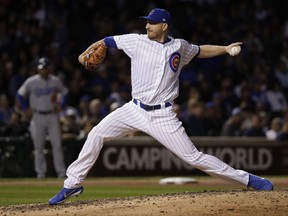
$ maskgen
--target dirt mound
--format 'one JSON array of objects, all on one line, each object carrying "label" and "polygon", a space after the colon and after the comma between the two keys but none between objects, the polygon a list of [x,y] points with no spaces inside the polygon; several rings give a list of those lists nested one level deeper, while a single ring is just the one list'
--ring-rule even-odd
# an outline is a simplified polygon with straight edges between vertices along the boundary
[{"label": "dirt mound", "polygon": [[46,204],[24,205],[4,207],[0,207],[0,215],[14,215],[29,216],[33,215],[42,216],[58,215],[81,216],[99,215],[104,216],[146,216],[150,215],[157,216],[169,216],[198,215],[204,216],[211,215],[262,215],[269,215],[286,216],[288,211],[288,189],[278,189],[273,191],[253,191],[241,190],[209,192],[172,194],[168,195],[154,196],[149,196],[120,199],[110,199],[94,201],[84,201],[68,202],[64,204],[56,206],[49,206]]}]

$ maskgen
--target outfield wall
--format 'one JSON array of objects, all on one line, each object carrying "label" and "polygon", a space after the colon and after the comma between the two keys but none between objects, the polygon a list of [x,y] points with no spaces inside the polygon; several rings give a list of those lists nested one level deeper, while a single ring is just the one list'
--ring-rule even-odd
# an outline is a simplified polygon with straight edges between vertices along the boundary
[{"label": "outfield wall", "polygon": [[[108,142],[104,146],[95,165],[90,172],[88,176],[137,176],[170,175],[200,175],[204,173],[186,164],[151,137],[143,136],[123,138]],[[256,174],[269,175],[288,175],[288,143],[282,143],[275,141],[270,141],[264,138],[226,137],[193,137],[191,139],[198,149],[204,153],[213,155],[224,161],[235,168],[245,170]],[[31,138],[0,138],[0,177],[34,177],[33,150]],[[67,166],[76,159],[81,148],[85,140],[65,140],[63,144],[65,155],[65,161]],[[48,163],[48,176],[55,177],[55,172],[53,166],[49,142],[47,140],[47,149],[45,150]],[[176,142],[175,145],[181,145]]]},{"label": "outfield wall", "polygon": [[[196,175],[203,174],[201,171],[197,170],[181,161],[178,157],[173,154],[161,145],[155,140],[149,137],[134,137],[132,138],[126,138],[109,142],[103,148],[98,160],[91,173],[93,175],[114,175],[118,176],[127,175],[141,175],[145,176],[150,175]],[[288,145],[281,143],[260,138],[246,138],[240,137],[236,138],[208,137],[196,137],[191,139],[198,149],[204,153],[213,155],[224,161],[235,168],[240,169],[259,174],[288,174],[288,164],[285,160],[288,155]]]}]

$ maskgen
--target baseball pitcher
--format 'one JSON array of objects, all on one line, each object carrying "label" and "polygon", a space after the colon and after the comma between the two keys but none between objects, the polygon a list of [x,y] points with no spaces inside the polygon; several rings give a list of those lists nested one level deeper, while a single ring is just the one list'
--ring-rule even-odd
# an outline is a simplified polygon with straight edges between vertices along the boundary
[{"label": "baseball pitcher", "polygon": [[[179,84],[178,78],[183,66],[187,64],[194,58],[207,58],[227,54],[231,56],[239,55],[241,42],[233,43],[227,46],[205,45],[199,46],[188,42],[182,39],[176,39],[168,35],[171,20],[171,16],[169,12],[163,9],[155,8],[146,16],[140,17],[147,21],[146,26],[147,34],[130,34],[107,37],[93,44],[79,56],[79,62],[88,70],[95,70],[101,61],[98,56],[105,56],[103,47],[118,49],[122,50],[131,58],[131,68],[132,100],[121,107],[112,112],[91,130],[77,160],[72,163],[67,170],[67,174],[68,178],[64,181],[64,186],[61,191],[49,200],[50,206],[64,202],[67,198],[81,194],[83,190],[82,182],[95,162],[105,141],[111,140],[138,131],[142,131],[151,136],[157,140],[168,149],[188,164],[205,172],[210,175],[224,179],[228,181],[251,187],[257,190],[273,190],[273,185],[270,181],[248,173],[242,170],[236,170],[217,158],[198,151],[187,135],[181,123],[172,108],[173,102],[178,96]],[[98,62],[95,64],[90,62]]]}]

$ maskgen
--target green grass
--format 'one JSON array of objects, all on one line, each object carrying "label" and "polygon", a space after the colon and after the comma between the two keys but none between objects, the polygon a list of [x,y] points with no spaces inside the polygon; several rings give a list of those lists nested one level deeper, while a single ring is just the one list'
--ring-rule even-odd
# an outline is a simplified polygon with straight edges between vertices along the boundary
[{"label": "green grass", "polygon": [[34,186],[22,186],[18,185],[14,186],[13,185],[10,185],[6,186],[0,186],[0,195],[1,193],[0,200],[0,205],[7,205],[28,204],[45,202],[46,199],[47,201],[47,197],[51,196],[51,191],[56,189],[54,187]]},{"label": "green grass", "polygon": [[[238,185],[225,184],[213,185],[198,184],[168,185],[159,185],[158,182],[161,177],[148,177],[114,178],[95,178],[91,179],[87,178],[84,182],[84,193],[77,198],[73,197],[68,201],[85,200],[93,200],[110,198],[127,197],[137,196],[154,195],[179,193],[188,192],[198,192],[206,190],[209,191],[214,190],[218,191],[222,190],[241,189]],[[53,179],[46,179],[41,181],[34,179],[0,179],[0,206],[4,206],[24,204],[34,204],[47,203],[50,198],[59,192],[63,184],[63,180]],[[200,181],[212,177],[196,177],[196,179]],[[123,184],[123,180],[128,180],[128,184]]]},{"label": "green grass", "polygon": [[[137,196],[152,195],[172,193],[179,193],[189,191],[195,191],[191,185],[180,185],[158,186],[132,186],[102,185],[100,186],[85,186],[83,194],[77,198],[72,198],[69,200],[90,200],[110,198],[125,197]],[[24,204],[47,203],[49,198],[55,195],[59,191],[60,187],[58,186],[44,186],[35,185],[37,186],[29,185],[31,186],[23,185],[2,185],[0,188],[0,206]]]},{"label": "green grass", "polygon": [[[151,181],[151,178],[142,178],[136,177],[134,178],[106,178],[88,179],[84,182],[84,189],[84,193],[77,198],[72,198],[69,200],[92,200],[109,198],[126,197],[137,196],[152,195],[183,192],[190,191],[195,191],[191,185],[170,185],[146,184],[116,184],[119,179],[122,183],[125,179],[132,181],[144,180]],[[6,206],[11,205],[45,203],[61,189],[63,182],[56,179],[46,179],[41,181],[34,179],[0,179],[0,206]],[[158,178],[154,176],[153,180],[156,181]],[[98,183],[100,180],[102,183]],[[105,184],[106,180],[108,184]],[[87,181],[87,185],[85,185]]]}]

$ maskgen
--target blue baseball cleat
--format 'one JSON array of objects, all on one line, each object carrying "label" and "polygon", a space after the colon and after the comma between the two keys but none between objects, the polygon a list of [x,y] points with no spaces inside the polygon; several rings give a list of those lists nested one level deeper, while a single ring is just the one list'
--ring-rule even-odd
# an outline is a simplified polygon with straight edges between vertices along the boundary
[{"label": "blue baseball cleat", "polygon": [[273,184],[270,180],[263,178],[260,177],[255,175],[249,174],[249,181],[247,186],[253,188],[255,190],[273,190]]},{"label": "blue baseball cleat", "polygon": [[82,187],[71,189],[70,189],[63,187],[60,192],[53,197],[49,200],[49,205],[56,205],[62,203],[67,199],[73,196],[79,196],[83,191],[83,186],[80,186]]}]

